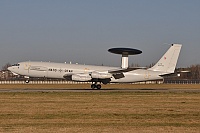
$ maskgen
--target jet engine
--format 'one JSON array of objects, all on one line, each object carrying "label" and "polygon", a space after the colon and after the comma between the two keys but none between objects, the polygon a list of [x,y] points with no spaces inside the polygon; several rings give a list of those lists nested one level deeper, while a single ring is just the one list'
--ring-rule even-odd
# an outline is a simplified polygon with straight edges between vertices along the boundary
[{"label": "jet engine", "polygon": [[102,73],[96,72],[92,72],[91,75],[92,78],[101,79],[108,79],[112,77],[112,74],[108,73]]},{"label": "jet engine", "polygon": [[71,75],[71,80],[76,81],[90,81],[92,79],[90,75],[88,74],[78,74],[74,75]]}]

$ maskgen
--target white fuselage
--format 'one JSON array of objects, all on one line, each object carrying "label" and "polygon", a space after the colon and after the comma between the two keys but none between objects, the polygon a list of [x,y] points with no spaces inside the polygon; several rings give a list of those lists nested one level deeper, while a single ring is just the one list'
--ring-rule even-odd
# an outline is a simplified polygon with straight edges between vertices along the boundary
[{"label": "white fuselage", "polygon": [[[24,62],[18,63],[18,65],[10,67],[9,70],[10,70],[14,73],[25,76],[32,77],[38,77],[55,78],[59,78],[64,79],[64,76],[67,75],[86,74],[89,74],[93,72],[108,73],[108,70],[111,70],[120,69],[116,67],[98,66],[89,65],[69,64],[62,63],[42,62],[33,62],[27,61],[29,62]],[[113,77],[110,78],[111,82],[127,83],[134,82],[143,81],[154,80],[163,79],[160,75],[164,74],[162,72],[158,72],[146,69],[139,69],[123,73],[125,77],[117,79]]]},{"label": "white fuselage", "polygon": [[[101,83],[106,84],[111,82],[120,83],[128,83],[142,81],[156,80],[163,79],[163,75],[174,73],[177,62],[182,45],[180,44],[172,44],[168,50],[156,64],[152,67],[148,69],[140,68],[136,68],[128,67],[128,54],[136,54],[142,52],[137,50],[128,48],[122,48],[108,49],[112,52],[118,54],[122,54],[122,61],[121,68],[114,67],[100,66],[87,65],[69,64],[62,63],[40,62],[31,62],[31,61],[15,64],[8,68],[12,73],[30,77],[35,77],[56,78],[65,79],[67,80],[83,82],[92,82],[91,89],[96,89],[94,88],[101,89],[101,85],[96,83]],[[26,83],[30,82],[26,79]]]}]

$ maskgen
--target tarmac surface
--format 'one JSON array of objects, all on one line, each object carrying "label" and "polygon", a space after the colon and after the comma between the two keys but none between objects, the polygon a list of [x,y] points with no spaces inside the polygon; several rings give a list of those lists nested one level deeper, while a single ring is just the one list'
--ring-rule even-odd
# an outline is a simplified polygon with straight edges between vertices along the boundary
[{"label": "tarmac surface", "polygon": [[180,92],[196,93],[200,93],[200,89],[153,89],[155,88],[149,89],[150,88],[146,89],[126,89],[120,88],[122,89],[117,88],[113,88],[109,89],[104,88],[99,90],[93,89],[59,89],[61,88],[57,89],[56,88],[54,89],[34,89],[36,88],[32,89],[28,88],[29,89],[0,89],[0,92],[163,92],[167,93],[171,92],[182,93]]}]

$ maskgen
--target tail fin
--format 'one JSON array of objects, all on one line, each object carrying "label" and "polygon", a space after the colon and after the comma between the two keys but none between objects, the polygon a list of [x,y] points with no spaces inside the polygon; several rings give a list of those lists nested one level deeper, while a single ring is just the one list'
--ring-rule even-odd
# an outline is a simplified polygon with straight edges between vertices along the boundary
[{"label": "tail fin", "polygon": [[172,44],[172,45],[169,49],[157,63],[151,68],[148,70],[157,71],[163,72],[167,74],[172,73],[174,73],[175,69],[178,59],[182,45],[180,44]]}]

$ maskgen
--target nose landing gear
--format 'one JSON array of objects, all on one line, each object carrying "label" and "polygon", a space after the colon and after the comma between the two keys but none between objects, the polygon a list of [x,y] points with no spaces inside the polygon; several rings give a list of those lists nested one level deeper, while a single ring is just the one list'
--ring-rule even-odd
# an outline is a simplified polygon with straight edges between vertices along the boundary
[{"label": "nose landing gear", "polygon": [[28,78],[26,81],[25,79],[25,83],[27,83],[27,85],[30,81]]}]

